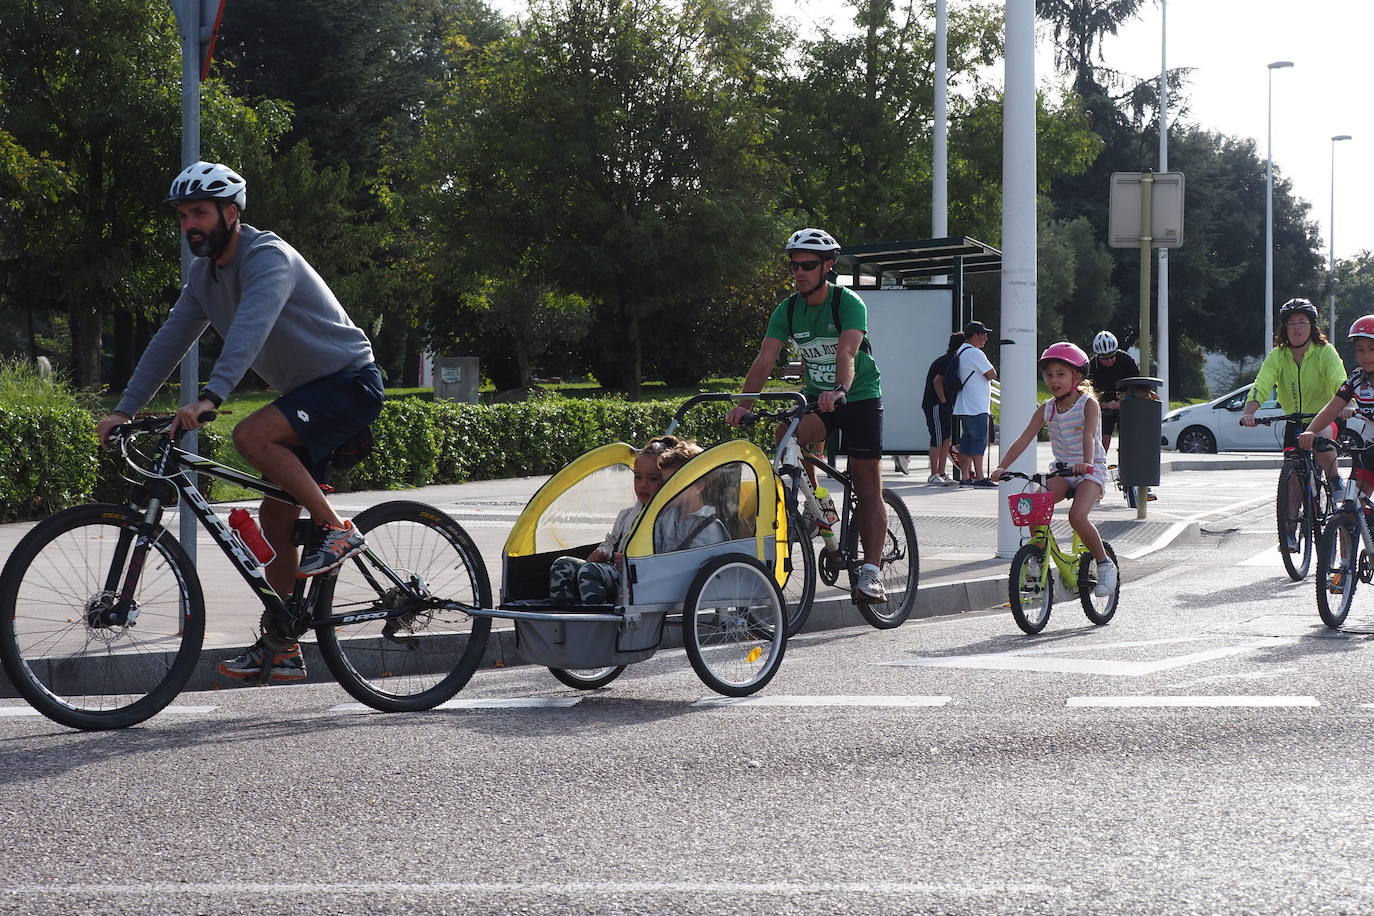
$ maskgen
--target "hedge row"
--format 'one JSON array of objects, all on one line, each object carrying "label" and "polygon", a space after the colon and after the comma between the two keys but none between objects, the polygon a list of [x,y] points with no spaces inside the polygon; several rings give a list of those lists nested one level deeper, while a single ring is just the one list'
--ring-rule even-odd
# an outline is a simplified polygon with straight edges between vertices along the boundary
[{"label": "hedge row", "polygon": [[[665,431],[682,399],[638,402],[549,398],[509,404],[473,405],[407,398],[387,401],[373,431],[376,442],[373,452],[354,468],[335,475],[340,490],[409,488],[422,485],[553,473],[581,453],[608,442],[623,441],[638,445]],[[0,408],[0,521],[39,519],[68,506],[92,500],[122,503],[128,499],[131,472],[118,453],[97,449],[92,414],[67,399],[50,403]],[[771,449],[771,424],[763,424],[742,432],[724,423],[725,402],[697,405],[677,432],[707,446],[744,435]],[[225,438],[202,428],[198,448],[205,457],[218,458],[230,447]],[[202,489],[214,499],[213,481],[203,478]]]}]

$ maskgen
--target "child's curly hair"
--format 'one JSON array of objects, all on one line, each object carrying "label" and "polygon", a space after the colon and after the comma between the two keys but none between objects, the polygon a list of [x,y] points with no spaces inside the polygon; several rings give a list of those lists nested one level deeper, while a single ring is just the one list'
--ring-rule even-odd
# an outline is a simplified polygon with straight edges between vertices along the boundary
[{"label": "child's curly hair", "polygon": [[677,470],[693,457],[703,451],[702,447],[692,440],[670,435],[653,437],[640,451],[639,454],[655,456],[660,469],[670,473]]}]

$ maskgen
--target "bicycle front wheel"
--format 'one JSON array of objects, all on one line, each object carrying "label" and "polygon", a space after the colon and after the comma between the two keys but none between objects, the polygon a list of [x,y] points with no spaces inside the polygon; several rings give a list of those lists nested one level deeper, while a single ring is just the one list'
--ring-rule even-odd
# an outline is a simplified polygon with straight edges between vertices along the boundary
[{"label": "bicycle front wheel", "polygon": [[919,577],[919,555],[916,532],[909,511],[899,495],[889,489],[884,489],[882,495],[886,511],[886,525],[881,566],[881,579],[887,599],[884,603],[857,603],[858,610],[869,624],[880,629],[894,628],[901,625],[910,615],[916,602]]},{"label": "bicycle front wheel", "polygon": [[14,549],[0,577],[0,651],[6,674],[23,697],[42,714],[68,727],[91,730],[122,728],[142,722],[170,704],[192,675],[204,637],[205,611],[202,592],[193,566],[178,542],[161,526],[154,531],[135,583],[128,609],[118,607],[118,596],[125,585],[142,515],[128,506],[93,504],[69,508],[34,527]]},{"label": "bicycle front wheel", "polygon": [[1052,564],[1046,557],[1044,547],[1034,544],[1026,544],[1021,546],[1013,557],[1010,570],[1009,589],[1010,605],[1015,622],[1025,633],[1033,635],[1042,631],[1048,622],[1053,604],[1053,575],[1051,569]]},{"label": "bicycle front wheel", "polygon": [[722,556],[709,561],[698,574],[689,591],[683,614],[682,631],[687,654],[700,679],[716,692],[730,696],[747,696],[762,688],[774,677],[786,648],[784,602],[774,577],[754,558],[740,554]]},{"label": "bicycle front wheel", "polygon": [[[341,615],[352,618],[341,625],[316,627],[320,653],[342,687],[357,700],[381,711],[411,711],[429,709],[453,697],[467,682],[482,661],[491,627],[491,617],[470,614],[464,608],[491,608],[491,588],[478,548],[460,525],[438,509],[418,502],[393,501],[368,508],[353,519],[353,524],[366,537],[367,549],[342,565],[336,575],[322,585],[314,608],[317,622]],[[404,615],[366,620],[374,612],[408,608]]]},{"label": "bicycle front wheel", "polygon": [[1305,578],[1310,568],[1313,543],[1313,528],[1312,517],[1314,511],[1300,467],[1295,463],[1286,461],[1281,469],[1276,496],[1276,510],[1279,550],[1285,569],[1292,580],[1299,581]]},{"label": "bicycle front wheel", "polygon": [[[1092,574],[1094,569],[1094,561],[1090,552],[1084,552],[1080,557],[1078,572],[1079,596],[1085,615],[1094,625],[1103,625],[1109,622],[1114,615],[1118,604],[1121,583],[1119,564],[1117,580],[1109,595],[1099,597],[1096,593],[1096,577]],[[1104,541],[1102,546],[1113,563],[1118,561],[1111,545]]]},{"label": "bicycle front wheel", "polygon": [[1361,545],[1358,524],[1348,513],[1339,513],[1332,518],[1321,535],[1317,551],[1316,586],[1317,602],[1320,618],[1327,627],[1338,630],[1344,623],[1349,613],[1359,578],[1358,568]]},{"label": "bicycle front wheel", "polygon": [[790,512],[787,519],[788,535],[788,556],[779,573],[779,581],[785,604],[787,622],[786,634],[789,638],[801,630],[809,616],[815,597],[817,578],[817,559],[813,541],[807,530],[801,517],[796,512]]}]

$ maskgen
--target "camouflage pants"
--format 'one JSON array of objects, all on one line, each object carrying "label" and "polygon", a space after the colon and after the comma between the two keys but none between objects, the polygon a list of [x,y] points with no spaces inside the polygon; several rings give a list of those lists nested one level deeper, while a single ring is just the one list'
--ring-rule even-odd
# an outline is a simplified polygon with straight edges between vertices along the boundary
[{"label": "camouflage pants", "polygon": [[597,604],[614,603],[618,600],[619,582],[619,571],[611,564],[586,561],[575,557],[565,556],[556,559],[550,567],[550,583],[549,596],[552,600]]}]

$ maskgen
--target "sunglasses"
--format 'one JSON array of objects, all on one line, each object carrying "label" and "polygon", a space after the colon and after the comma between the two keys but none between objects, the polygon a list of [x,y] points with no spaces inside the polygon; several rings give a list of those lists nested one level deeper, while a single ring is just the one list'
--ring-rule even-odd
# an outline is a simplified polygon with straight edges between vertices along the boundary
[{"label": "sunglasses", "polygon": [[795,272],[799,270],[805,272],[810,272],[818,268],[823,261],[818,260],[799,261],[793,260],[788,261],[788,267],[790,271]]}]

